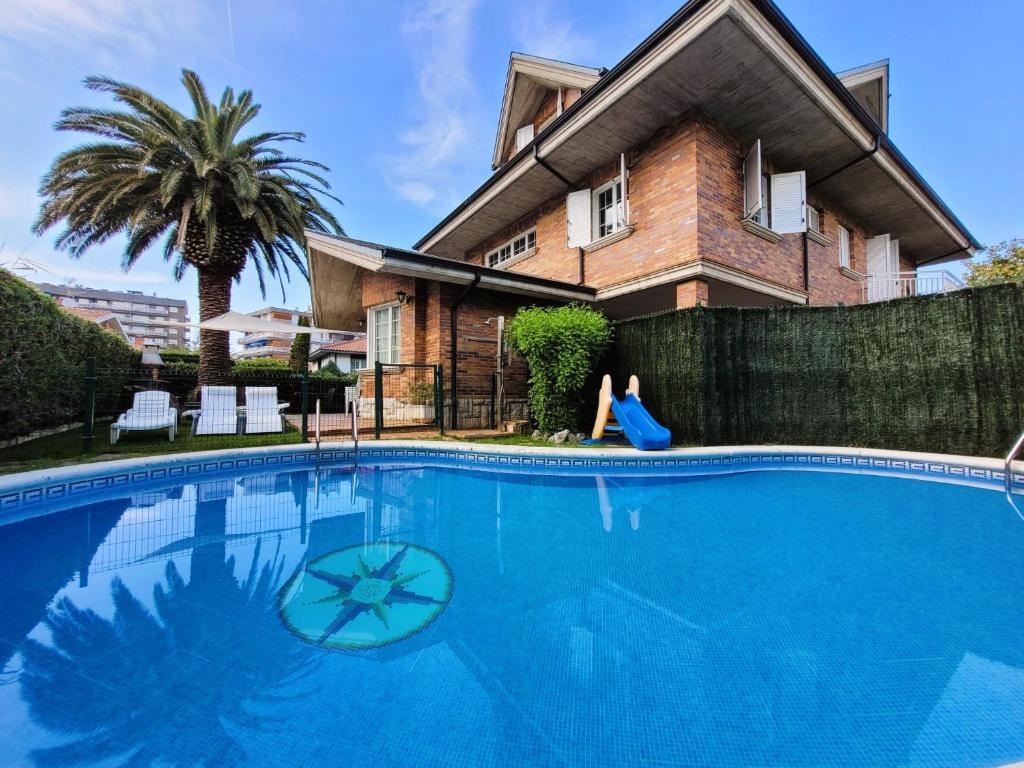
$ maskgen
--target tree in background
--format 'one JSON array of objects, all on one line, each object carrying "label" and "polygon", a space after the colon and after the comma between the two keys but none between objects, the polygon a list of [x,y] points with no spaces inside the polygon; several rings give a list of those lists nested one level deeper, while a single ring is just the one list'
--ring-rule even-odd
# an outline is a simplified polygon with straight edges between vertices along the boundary
[{"label": "tree in background", "polygon": [[[164,258],[174,263],[174,277],[179,280],[190,265],[198,271],[200,321],[209,319],[230,310],[231,285],[251,261],[265,296],[267,277],[277,278],[282,290],[292,264],[308,280],[303,247],[305,229],[342,232],[336,218],[321,204],[321,196],[336,200],[321,173],[327,170],[322,164],[283,153],[280,143],[305,140],[299,132],[263,132],[243,137],[239,134],[261,111],[251,92],[225,89],[219,102],[212,102],[198,76],[187,68],[181,77],[194,113],[188,117],[141,88],[102,77],[86,77],[86,88],[111,95],[124,109],[73,107],[64,110],[55,128],[88,134],[93,140],[60,154],[41,183],[40,194],[45,198],[34,230],[38,235],[63,222],[65,227],[55,244],[77,259],[91,247],[122,233],[128,237],[121,265],[126,271],[161,238]],[[228,332],[200,330],[199,383],[229,382],[231,369]]]},{"label": "tree in background", "polygon": [[[304,371],[308,370],[310,349],[310,334],[306,333],[297,333],[290,348],[289,365],[295,372],[300,374]],[[303,316],[299,318],[298,325],[301,327],[310,327],[309,319]]]},{"label": "tree in background", "polygon": [[547,308],[532,307],[519,310],[507,326],[507,333],[513,347],[525,357],[529,368],[529,400],[532,413],[540,430],[548,433],[576,426],[581,391],[588,375],[611,339],[611,331],[607,320],[601,312],[577,305]]},{"label": "tree in background", "polygon": [[1015,282],[1024,282],[1024,239],[1012,239],[987,248],[981,261],[965,261],[964,265],[967,272],[966,282],[971,287],[980,287],[1002,283]]}]

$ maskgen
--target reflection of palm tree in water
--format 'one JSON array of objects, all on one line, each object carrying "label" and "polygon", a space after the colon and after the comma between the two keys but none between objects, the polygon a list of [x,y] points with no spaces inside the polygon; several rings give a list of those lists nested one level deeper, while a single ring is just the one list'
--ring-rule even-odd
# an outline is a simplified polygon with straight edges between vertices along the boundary
[{"label": "reflection of palm tree in water", "polygon": [[261,701],[272,701],[273,693],[298,677],[302,650],[278,624],[274,600],[284,564],[278,553],[260,569],[260,541],[256,545],[253,562],[244,581],[234,577],[234,557],[225,558],[226,501],[199,502],[195,520],[195,540],[212,541],[192,550],[190,582],[185,583],[172,561],[166,565],[166,583],[154,586],[155,615],[142,605],[117,577],[112,584],[114,615],[111,621],[62,597],[48,612],[45,623],[52,633],[52,646],[29,640],[23,649],[22,692],[36,722],[54,732],[77,737],[62,746],[34,751],[33,758],[39,766],[69,766],[121,757],[123,765],[175,764],[220,766],[244,763],[248,760],[230,733],[257,720],[251,713]]}]

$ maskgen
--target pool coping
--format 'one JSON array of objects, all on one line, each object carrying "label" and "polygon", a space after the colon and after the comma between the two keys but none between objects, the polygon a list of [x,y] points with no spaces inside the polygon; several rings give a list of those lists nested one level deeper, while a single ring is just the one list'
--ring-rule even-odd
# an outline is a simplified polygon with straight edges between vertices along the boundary
[{"label": "pool coping", "polygon": [[[607,468],[616,472],[652,468],[664,473],[697,474],[776,469],[864,472],[970,484],[998,490],[1004,487],[1004,463],[1000,459],[945,454],[828,446],[725,446],[677,448],[654,452],[627,448],[576,448],[478,444],[469,442],[430,440],[367,440],[359,442],[359,460],[388,464],[429,460],[494,470],[574,472]],[[162,482],[193,481],[205,475],[236,472],[273,471],[303,466],[353,461],[355,457],[351,440],[320,444],[293,444],[207,451],[107,461],[16,473],[0,477],[0,525],[46,504],[65,508],[71,500],[82,503],[116,488],[134,489]],[[1015,492],[1024,492],[1024,462],[1014,462],[1013,485]]]}]

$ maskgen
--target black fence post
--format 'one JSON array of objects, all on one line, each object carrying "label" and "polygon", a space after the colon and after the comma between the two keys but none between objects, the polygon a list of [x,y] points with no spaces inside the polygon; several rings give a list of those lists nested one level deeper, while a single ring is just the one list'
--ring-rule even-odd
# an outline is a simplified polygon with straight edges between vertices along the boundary
[{"label": "black fence post", "polygon": [[374,380],[374,425],[375,439],[380,439],[381,432],[383,425],[383,368],[382,363],[375,361]]},{"label": "black fence post", "polygon": [[307,366],[303,371],[302,375],[301,390],[302,401],[301,422],[301,433],[302,441],[306,442],[308,438],[309,393],[309,372]]},{"label": "black fence post", "polygon": [[434,367],[434,404],[437,424],[441,435],[445,434],[444,403],[443,378],[443,366],[438,365]]},{"label": "black fence post", "polygon": [[497,372],[492,372],[490,376],[490,392],[489,415],[489,429],[495,429],[495,412],[497,393]]},{"label": "black fence post", "polygon": [[94,425],[96,390],[96,365],[95,358],[87,358],[83,387],[83,452],[91,452],[94,441]]}]

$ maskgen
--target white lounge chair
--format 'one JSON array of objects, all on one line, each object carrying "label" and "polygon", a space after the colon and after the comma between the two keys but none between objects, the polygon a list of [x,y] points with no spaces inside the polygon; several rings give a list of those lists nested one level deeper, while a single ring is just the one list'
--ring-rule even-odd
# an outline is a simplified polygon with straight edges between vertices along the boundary
[{"label": "white lounge chair", "polygon": [[170,407],[170,393],[163,391],[144,391],[135,393],[131,409],[124,413],[111,425],[110,442],[116,445],[122,432],[133,431],[148,431],[167,428],[170,441],[175,440],[177,429],[177,409]]},{"label": "white lounge chair", "polygon": [[283,431],[283,418],[279,410],[287,404],[278,404],[278,387],[259,387],[247,386],[245,390],[246,400],[245,423],[244,430],[246,434],[278,433]]},{"label": "white lounge chair", "polygon": [[207,435],[236,434],[238,430],[238,416],[236,404],[236,391],[234,386],[213,386],[205,385],[201,387],[199,412],[193,414],[193,435]]}]

